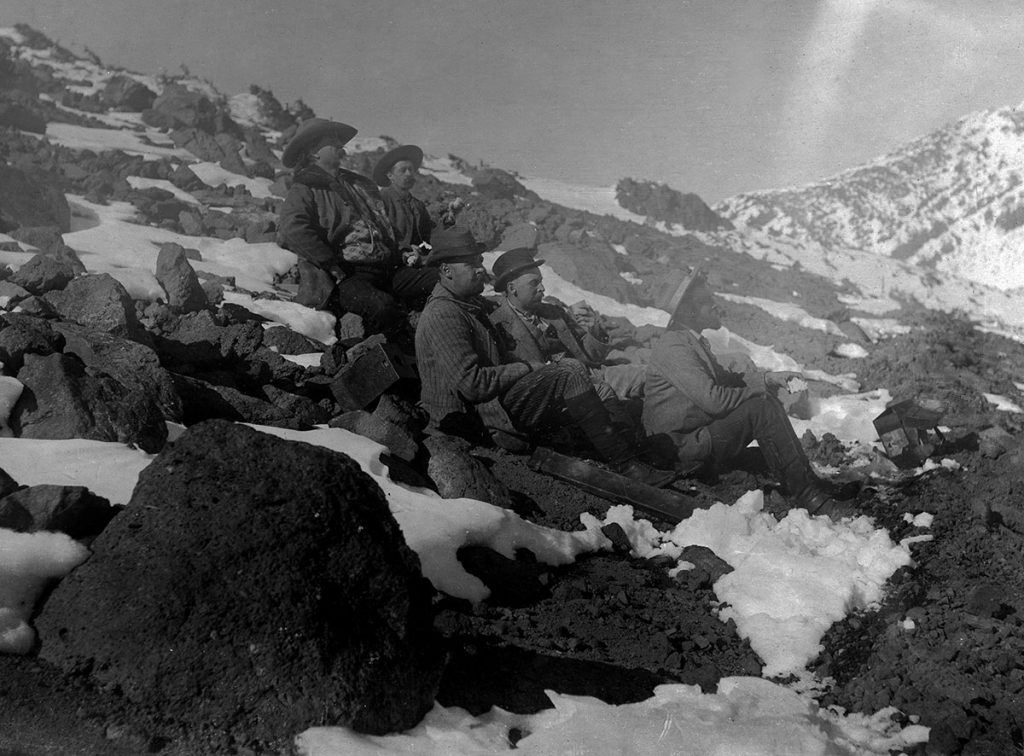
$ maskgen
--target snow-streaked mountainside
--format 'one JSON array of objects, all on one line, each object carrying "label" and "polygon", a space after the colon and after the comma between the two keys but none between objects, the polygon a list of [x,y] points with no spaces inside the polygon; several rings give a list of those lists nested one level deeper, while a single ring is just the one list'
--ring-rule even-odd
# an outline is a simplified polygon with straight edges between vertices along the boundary
[{"label": "snow-streaked mountainside", "polygon": [[919,138],[870,163],[805,186],[741,194],[719,203],[714,209],[743,229],[821,249],[823,255],[842,250],[858,250],[905,261],[923,272],[930,270],[1008,291],[1024,287],[1024,257],[1019,253],[1024,239],[1024,186],[1024,113],[1019,106],[970,114],[932,133]]}]

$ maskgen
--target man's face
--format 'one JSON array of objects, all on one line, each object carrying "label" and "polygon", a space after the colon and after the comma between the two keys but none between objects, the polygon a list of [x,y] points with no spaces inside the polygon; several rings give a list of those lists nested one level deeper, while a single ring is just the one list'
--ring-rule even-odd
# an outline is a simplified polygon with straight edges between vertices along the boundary
[{"label": "man's face", "polygon": [[345,155],[344,144],[340,139],[334,136],[323,138],[313,152],[314,162],[321,168],[329,173],[335,173],[340,167],[341,159]]},{"label": "man's face", "polygon": [[541,271],[537,268],[531,268],[507,283],[506,291],[513,303],[523,310],[532,312],[542,303],[545,293]]},{"label": "man's face", "polygon": [[461,261],[447,262],[442,264],[442,273],[448,281],[448,287],[455,296],[465,299],[478,295],[483,292],[486,273],[483,264],[482,256],[477,255]]},{"label": "man's face", "polygon": [[698,285],[690,294],[691,327],[698,332],[707,329],[716,330],[722,326],[718,309],[711,291],[704,285]]},{"label": "man's face", "polygon": [[414,186],[418,173],[418,168],[414,162],[406,160],[401,160],[393,165],[387,174],[393,185],[400,189],[409,190]]}]

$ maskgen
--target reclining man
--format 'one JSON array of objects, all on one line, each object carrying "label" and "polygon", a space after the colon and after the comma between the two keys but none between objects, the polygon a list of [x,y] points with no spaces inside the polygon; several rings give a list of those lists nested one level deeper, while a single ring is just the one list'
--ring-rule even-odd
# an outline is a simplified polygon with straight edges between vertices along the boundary
[{"label": "reclining man", "polygon": [[552,364],[536,362],[503,362],[493,327],[485,314],[485,301],[480,298],[485,276],[481,254],[484,248],[468,231],[453,228],[435,231],[426,265],[436,268],[440,276],[417,324],[415,345],[421,381],[421,403],[430,414],[430,431],[479,439],[486,434],[499,441],[504,435],[535,434],[562,422],[563,410],[604,461],[620,474],[649,485],[667,486],[676,474],[657,470],[636,458],[637,449],[630,447],[611,424],[607,411],[594,390],[586,366],[571,357]]},{"label": "reclining man", "polygon": [[722,327],[703,271],[696,269],[678,288],[674,299],[675,311],[666,330],[653,347],[647,371],[642,422],[648,435],[665,434],[674,442],[680,470],[724,465],[756,439],[771,473],[782,485],[791,502],[813,514],[839,515],[847,509],[835,500],[826,486],[814,473],[784,409],[774,393],[800,374],[791,372],[735,373],[725,369],[717,360],[700,331]]},{"label": "reclining man", "polygon": [[544,302],[545,290],[539,266],[546,261],[534,259],[533,251],[524,247],[506,251],[496,259],[492,268],[495,292],[503,296],[503,302],[488,316],[500,336],[499,343],[511,358],[526,362],[556,362],[565,357],[576,358],[589,369],[598,394],[604,402],[614,399],[627,400],[642,397],[645,369],[635,364],[604,365],[610,349],[605,334],[591,312],[590,321],[585,328],[572,313],[557,305]]}]

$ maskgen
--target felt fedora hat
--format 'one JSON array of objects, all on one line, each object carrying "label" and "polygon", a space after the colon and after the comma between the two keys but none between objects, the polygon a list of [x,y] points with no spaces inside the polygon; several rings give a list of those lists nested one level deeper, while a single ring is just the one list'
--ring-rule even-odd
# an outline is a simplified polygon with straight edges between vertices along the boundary
[{"label": "felt fedora hat", "polygon": [[527,248],[515,248],[505,252],[496,259],[492,267],[492,274],[494,278],[494,288],[496,292],[502,292],[508,282],[524,271],[537,267],[546,261],[534,258],[535,251]]},{"label": "felt fedora hat", "polygon": [[678,326],[678,320],[682,307],[692,292],[699,286],[707,283],[707,274],[702,265],[696,265],[681,282],[669,299],[664,309],[672,314],[667,327],[670,330]]},{"label": "felt fedora hat", "polygon": [[436,230],[431,237],[431,250],[423,263],[428,266],[436,266],[444,262],[457,262],[478,256],[485,250],[487,245],[477,241],[468,229],[455,227]]},{"label": "felt fedora hat", "polygon": [[356,135],[357,129],[347,124],[316,117],[303,121],[299,126],[283,153],[282,162],[286,168],[294,168],[304,152],[312,147],[321,139],[328,136],[336,136],[342,143],[346,143]]},{"label": "felt fedora hat", "polygon": [[422,167],[423,157],[423,152],[421,148],[415,145],[403,145],[389,151],[378,161],[373,170],[372,178],[378,186],[384,187],[390,185],[391,182],[387,174],[394,165],[401,161],[406,160],[412,162],[418,168]]}]

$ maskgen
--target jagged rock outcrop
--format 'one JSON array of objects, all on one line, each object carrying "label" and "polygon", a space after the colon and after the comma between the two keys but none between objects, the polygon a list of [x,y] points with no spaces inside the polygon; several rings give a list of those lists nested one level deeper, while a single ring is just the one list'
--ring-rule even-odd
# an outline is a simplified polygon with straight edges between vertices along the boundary
[{"label": "jagged rock outcrop", "polygon": [[681,226],[686,229],[694,231],[711,231],[733,229],[732,223],[718,215],[696,193],[684,193],[660,183],[624,178],[616,184],[616,199],[623,208],[653,220]]},{"label": "jagged rock outcrop", "polygon": [[130,503],[93,544],[94,556],[57,587],[37,620],[44,658],[66,670],[87,671],[98,684],[119,687],[130,700],[160,711],[162,718],[199,731],[218,729],[248,745],[280,745],[295,733],[314,725],[346,725],[365,732],[382,733],[411,728],[432,707],[444,660],[433,629],[429,590],[379,488],[349,457],[325,449],[286,441],[231,423],[209,422],[192,428],[142,473]]}]

